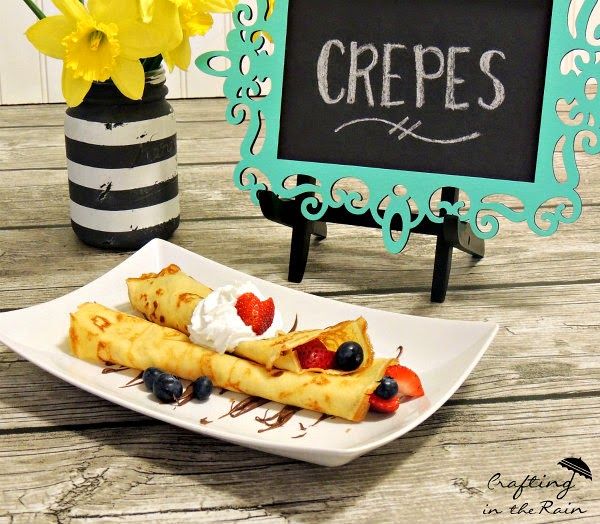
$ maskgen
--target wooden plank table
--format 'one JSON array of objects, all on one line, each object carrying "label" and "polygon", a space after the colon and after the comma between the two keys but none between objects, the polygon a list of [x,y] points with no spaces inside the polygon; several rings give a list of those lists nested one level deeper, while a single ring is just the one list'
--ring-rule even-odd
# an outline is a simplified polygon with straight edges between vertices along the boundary
[{"label": "wooden plank table", "polygon": [[[224,100],[175,101],[174,105],[179,120],[180,176],[183,221],[172,242],[236,269],[290,287],[352,303],[416,315],[496,321],[502,326],[495,342],[459,391],[432,417],[405,436],[346,466],[330,469],[264,454],[193,434],[131,412],[76,389],[33,366],[0,344],[0,522],[232,522],[237,521],[268,522],[527,522],[600,521],[600,158],[577,153],[582,172],[583,217],[577,225],[566,226],[550,239],[537,238],[522,225],[503,222],[499,236],[488,243],[486,258],[475,265],[468,256],[456,253],[447,301],[442,306],[428,302],[435,239],[415,236],[404,253],[395,257],[385,252],[378,232],[331,225],[328,240],[312,248],[304,283],[297,285],[286,282],[290,230],[264,220],[245,195],[233,188],[231,176],[243,130],[224,124]],[[64,106],[0,107],[0,312],[25,307],[60,296],[94,279],[130,255],[95,250],[78,242],[70,228],[62,124]],[[565,457],[582,457],[596,475],[594,482],[577,477],[564,499],[557,499],[558,488],[528,488],[514,501],[514,490],[487,483],[496,472],[520,484],[528,474],[566,482],[571,474],[556,464]],[[510,515],[525,503],[535,514]],[[546,499],[554,503],[549,510],[538,512]],[[558,506],[571,513],[548,514]],[[494,507],[502,514],[484,515]]]}]

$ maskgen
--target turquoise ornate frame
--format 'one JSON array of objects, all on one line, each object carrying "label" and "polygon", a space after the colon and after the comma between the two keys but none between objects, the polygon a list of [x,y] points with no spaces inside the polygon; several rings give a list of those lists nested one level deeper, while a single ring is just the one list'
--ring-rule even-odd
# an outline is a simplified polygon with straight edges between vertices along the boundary
[{"label": "turquoise ornate frame", "polygon": [[[208,74],[225,78],[224,92],[229,101],[226,117],[229,123],[238,125],[247,120],[248,128],[241,146],[241,160],[235,169],[234,182],[239,189],[250,192],[253,202],[258,203],[257,191],[269,189],[282,198],[302,197],[302,213],[309,220],[320,220],[329,208],[344,208],[350,213],[358,215],[370,212],[382,229],[384,244],[390,252],[397,253],[404,248],[411,232],[425,217],[438,224],[443,221],[440,210],[469,222],[476,235],[485,239],[495,236],[499,228],[498,215],[514,222],[526,222],[532,231],[542,236],[552,235],[561,223],[573,223],[580,217],[582,206],[578,192],[579,172],[576,160],[576,143],[580,138],[584,152],[595,154],[600,153],[600,96],[586,94],[586,84],[600,75],[600,23],[592,24],[592,16],[600,21],[600,0],[582,0],[580,9],[568,0],[554,0],[535,179],[533,183],[461,176],[427,173],[278,159],[277,155],[289,0],[277,0],[273,13],[268,17],[269,0],[257,0],[256,10],[245,4],[238,5],[234,14],[234,28],[227,36],[228,50],[205,53],[195,61],[199,69]],[[468,196],[457,203],[441,202],[432,209],[433,195],[446,185],[458,188]],[[369,188],[369,197],[334,186],[342,179],[357,179]],[[317,181],[288,187],[285,180],[299,174],[309,175]],[[392,234],[391,225],[394,216],[400,216],[404,226],[402,232]],[[212,60],[221,57],[227,59],[228,67],[219,71]],[[557,110],[559,104],[568,104],[568,116],[561,119]],[[270,91],[261,97],[261,85],[270,81]],[[258,180],[257,173],[265,174],[270,187]],[[520,201],[512,207],[498,200]],[[556,169],[562,162],[566,176]],[[269,35],[274,45],[269,46],[264,35]],[[259,144],[259,135],[264,132],[264,144]]]}]

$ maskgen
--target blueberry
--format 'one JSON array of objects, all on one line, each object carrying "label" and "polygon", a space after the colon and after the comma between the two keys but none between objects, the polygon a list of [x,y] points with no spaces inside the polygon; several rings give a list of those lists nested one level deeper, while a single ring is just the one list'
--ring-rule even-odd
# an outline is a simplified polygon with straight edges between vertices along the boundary
[{"label": "blueberry", "polygon": [[397,382],[392,378],[388,376],[384,376],[375,391],[376,395],[385,400],[391,399],[393,397],[397,395],[399,390]]},{"label": "blueberry", "polygon": [[352,371],[357,369],[362,363],[364,358],[362,346],[356,342],[351,341],[342,343],[336,352],[335,368],[345,371]]},{"label": "blueberry", "polygon": [[209,377],[204,376],[199,378],[194,382],[193,389],[194,398],[202,401],[208,399],[212,392],[213,386],[212,382]]},{"label": "blueberry", "polygon": [[159,375],[165,373],[159,369],[154,367],[150,367],[145,370],[142,377],[145,385],[149,391],[153,391],[153,386],[156,379]]},{"label": "blueberry", "polygon": [[183,394],[183,387],[181,381],[176,377],[166,373],[161,373],[155,380],[153,386],[153,392],[156,397],[165,402],[172,402],[178,399]]}]

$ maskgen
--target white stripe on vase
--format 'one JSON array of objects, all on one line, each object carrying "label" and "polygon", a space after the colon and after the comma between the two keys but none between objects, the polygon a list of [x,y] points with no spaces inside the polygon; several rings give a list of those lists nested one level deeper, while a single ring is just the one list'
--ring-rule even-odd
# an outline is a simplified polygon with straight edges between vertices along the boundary
[{"label": "white stripe on vase", "polygon": [[179,195],[170,200],[153,206],[137,209],[118,211],[111,211],[97,210],[79,205],[72,201],[70,203],[71,218],[75,223],[92,230],[115,233],[120,232],[126,232],[138,229],[143,229],[161,224],[179,216],[180,212]]},{"label": "white stripe on vase", "polygon": [[65,136],[71,139],[90,144],[109,146],[126,146],[164,139],[176,135],[176,125],[174,113],[172,113],[153,119],[122,123],[117,125],[84,120],[65,115]]},{"label": "white stripe on vase", "polygon": [[70,181],[82,186],[98,190],[103,190],[111,183],[111,190],[116,191],[136,189],[151,186],[171,179],[177,175],[177,157],[175,156],[163,161],[131,168],[119,169],[108,169],[85,166],[67,159],[68,176]]}]

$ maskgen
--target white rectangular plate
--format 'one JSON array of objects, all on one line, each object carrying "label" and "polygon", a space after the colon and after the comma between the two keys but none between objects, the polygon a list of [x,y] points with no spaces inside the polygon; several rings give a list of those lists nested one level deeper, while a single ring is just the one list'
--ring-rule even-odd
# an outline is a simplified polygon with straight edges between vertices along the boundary
[{"label": "white rectangular plate", "polygon": [[[453,321],[396,314],[343,303],[299,292],[252,277],[219,264],[165,241],[154,240],[109,272],[87,285],[58,299],[29,308],[0,314],[0,340],[19,354],[46,371],[88,392],[138,412],[199,433],[270,453],[328,466],[342,465],[401,436],[428,418],[458,389],[478,362],[496,334],[498,325],[485,322]],[[290,328],[298,315],[298,329],[320,328],[363,315],[368,322],[371,339],[377,356],[396,356],[398,346],[404,346],[401,363],[415,370],[421,378],[426,395],[403,403],[394,415],[369,414],[364,422],[352,423],[336,418],[320,420],[320,414],[305,410],[298,411],[281,427],[270,429],[256,418],[274,415],[284,406],[271,402],[238,417],[225,416],[234,402],[243,399],[243,395],[227,392],[220,395],[218,389],[205,404],[193,401],[179,407],[157,402],[141,385],[127,388],[120,387],[136,376],[137,371],[103,374],[102,367],[79,360],[70,354],[68,347],[69,314],[82,302],[92,301],[130,313],[125,278],[156,271],[172,263],[179,265],[186,273],[213,288],[230,283],[251,280],[267,296],[271,296],[282,313],[285,327]]]}]

